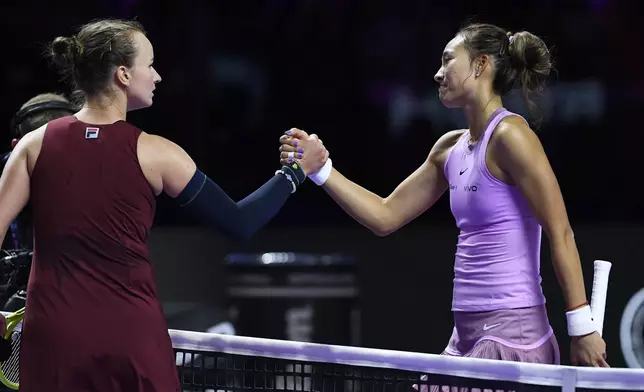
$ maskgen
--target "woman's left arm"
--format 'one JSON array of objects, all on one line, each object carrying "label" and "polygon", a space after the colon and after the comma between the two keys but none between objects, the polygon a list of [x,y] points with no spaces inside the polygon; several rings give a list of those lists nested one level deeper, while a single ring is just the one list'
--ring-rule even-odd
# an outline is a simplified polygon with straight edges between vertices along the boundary
[{"label": "woman's left arm", "polygon": [[563,293],[567,310],[572,310],[586,304],[587,300],[579,254],[576,245],[559,185],[539,139],[523,120],[517,117],[509,117],[499,124],[492,139],[495,161],[501,170],[509,176],[528,202],[534,215],[542,226],[550,242],[552,260],[556,275]]},{"label": "woman's left arm", "polygon": [[570,225],[560,188],[541,144],[536,135],[523,120],[517,117],[511,117],[500,123],[490,144],[494,154],[495,162],[504,173],[508,175],[530,205],[532,211],[549,238],[553,265],[565,299],[568,333],[571,337],[571,361],[573,365],[608,367],[606,360],[606,344],[596,331],[596,326],[587,300],[579,254],[574,239],[574,235]]}]

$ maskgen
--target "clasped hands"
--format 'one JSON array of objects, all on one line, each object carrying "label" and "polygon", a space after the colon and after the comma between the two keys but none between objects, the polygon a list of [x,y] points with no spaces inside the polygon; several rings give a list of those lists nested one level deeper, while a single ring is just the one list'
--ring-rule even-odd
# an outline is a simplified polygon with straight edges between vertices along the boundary
[{"label": "clasped hands", "polygon": [[309,135],[304,131],[296,128],[292,128],[279,138],[281,144],[280,149],[280,163],[286,165],[290,163],[297,162],[305,173],[308,175],[315,173],[323,167],[329,157],[329,153],[318,136],[314,134]]}]

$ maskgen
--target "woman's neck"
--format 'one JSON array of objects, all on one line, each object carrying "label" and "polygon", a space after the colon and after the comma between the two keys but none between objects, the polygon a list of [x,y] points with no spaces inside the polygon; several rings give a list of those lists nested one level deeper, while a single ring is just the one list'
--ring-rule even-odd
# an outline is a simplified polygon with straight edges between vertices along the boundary
[{"label": "woman's neck", "polygon": [[481,138],[490,117],[495,111],[503,106],[501,96],[496,96],[486,97],[471,104],[472,105],[467,105],[463,108],[465,116],[467,120],[470,134],[471,141],[477,141]]},{"label": "woman's neck", "polygon": [[92,124],[109,124],[126,120],[127,106],[123,99],[119,99],[118,97],[103,97],[88,98],[86,102],[76,116],[80,120]]}]

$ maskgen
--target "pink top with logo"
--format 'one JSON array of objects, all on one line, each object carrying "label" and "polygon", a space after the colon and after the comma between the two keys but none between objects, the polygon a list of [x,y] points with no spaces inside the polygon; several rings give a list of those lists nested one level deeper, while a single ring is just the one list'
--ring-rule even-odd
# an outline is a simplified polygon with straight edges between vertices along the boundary
[{"label": "pink top with logo", "polygon": [[541,289],[540,258],[541,228],[523,196],[515,186],[508,185],[497,179],[489,172],[485,160],[488,143],[495,129],[502,119],[515,114],[501,108],[492,114],[479,142],[473,145],[468,144],[470,133],[466,131],[448,154],[445,165],[445,174],[449,183],[451,211],[460,230],[455,258],[452,311],[473,312],[520,308],[542,305],[546,302]]}]

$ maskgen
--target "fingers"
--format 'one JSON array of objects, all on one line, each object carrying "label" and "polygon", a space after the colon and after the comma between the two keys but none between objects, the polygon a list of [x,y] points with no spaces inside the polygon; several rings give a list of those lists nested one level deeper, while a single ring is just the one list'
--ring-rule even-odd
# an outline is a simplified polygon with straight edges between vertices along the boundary
[{"label": "fingers", "polygon": [[295,128],[291,128],[291,129],[285,132],[285,134],[291,137],[304,140],[308,138],[309,136],[305,131]]},{"label": "fingers", "polygon": [[577,366],[598,367],[604,367],[609,368],[610,366],[606,361],[605,359],[600,356],[594,357],[590,356],[580,360],[574,360],[574,358],[571,362],[573,366]]},{"label": "fingers", "polygon": [[305,132],[298,129],[294,128],[286,132],[279,139],[280,143],[284,144],[288,144],[297,147],[300,142],[298,140],[311,140],[320,142],[321,145],[324,142],[315,134],[311,134],[310,136]]},{"label": "fingers", "polygon": [[298,146],[300,142],[299,139],[291,137],[287,135],[282,135],[279,140],[281,144],[287,144],[291,146],[296,147]]},{"label": "fingers", "polygon": [[290,159],[283,158],[285,159],[280,159],[280,164],[283,165],[288,165],[292,163],[293,162],[288,160]]},{"label": "fingers", "polygon": [[280,137],[280,143],[288,145],[294,147],[298,147],[302,142],[300,139],[294,138],[287,135],[284,135]]},{"label": "fingers", "polygon": [[284,160],[288,163],[292,163],[295,159],[300,159],[304,156],[303,155],[302,153],[290,151],[291,152],[281,152],[280,155],[280,161]]},{"label": "fingers", "polygon": [[329,157],[329,151],[324,147],[322,142],[316,134],[309,135],[305,132],[296,128],[292,128],[279,138],[281,144],[279,148],[280,152],[280,163],[286,165],[296,161],[305,166],[310,166],[315,167],[319,166],[319,162],[325,163]]},{"label": "fingers", "polygon": [[279,148],[280,152],[296,152],[303,153],[304,151],[304,149],[300,147],[295,147],[288,144],[282,144]]},{"label": "fingers", "polygon": [[573,358],[572,362],[573,366],[599,367],[610,367],[604,358],[600,355],[590,355],[590,354],[580,358],[576,362]]}]

